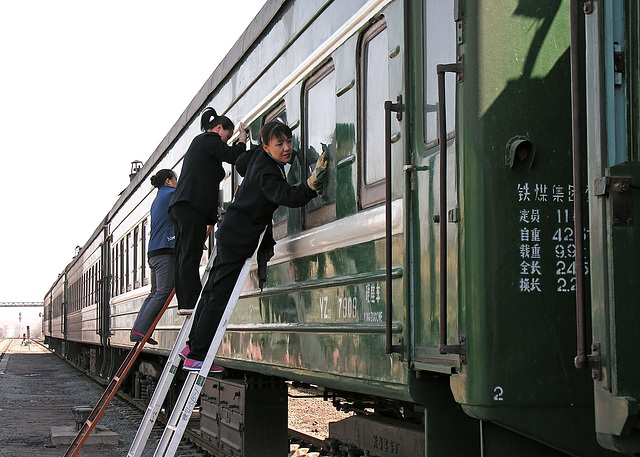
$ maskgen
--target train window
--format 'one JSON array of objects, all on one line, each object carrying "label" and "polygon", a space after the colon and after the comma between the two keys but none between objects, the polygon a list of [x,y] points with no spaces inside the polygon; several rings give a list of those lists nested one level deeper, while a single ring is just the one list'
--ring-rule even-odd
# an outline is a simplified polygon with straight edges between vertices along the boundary
[{"label": "train window", "polygon": [[91,291],[91,298],[90,300],[92,304],[96,302],[97,278],[97,272],[98,264],[96,263],[93,268],[92,270]]},{"label": "train window", "polygon": [[[424,0],[424,73],[424,140],[428,149],[438,144],[439,129],[438,120],[438,88],[436,68],[438,64],[456,63],[456,24],[454,20],[454,8],[451,2],[437,2]],[[448,137],[455,131],[455,74],[447,72],[445,76],[446,90],[446,122]]]},{"label": "train window", "polygon": [[147,236],[147,226],[148,222],[146,218],[142,223],[141,236],[141,281],[143,286],[148,284],[148,279],[146,255],[147,243],[148,243]]},{"label": "train window", "polygon": [[112,277],[111,284],[111,295],[113,296],[117,295],[117,291],[116,287],[117,281],[117,261],[116,263],[117,255],[117,250],[115,246],[113,249],[112,247],[111,266],[111,273]]},{"label": "train window", "polygon": [[385,172],[384,149],[384,102],[389,99],[389,78],[388,63],[389,57],[386,21],[381,19],[366,31],[362,38],[360,53],[360,119],[362,124],[360,144],[361,150],[360,171],[360,205],[364,208],[380,203],[384,200],[384,180]]},{"label": "train window", "polygon": [[140,287],[138,271],[139,265],[138,255],[139,237],[139,227],[135,227],[133,235],[133,285],[134,289]]},{"label": "train window", "polygon": [[89,305],[93,304],[94,300],[95,278],[95,269],[96,265],[95,264],[90,268],[89,273],[88,294],[88,303]]},{"label": "train window", "polygon": [[132,258],[131,254],[132,240],[132,234],[128,233],[126,237],[126,257],[125,261],[126,287],[126,291],[130,291],[132,283],[131,282],[132,276],[131,272]]},{"label": "train window", "polygon": [[102,285],[101,280],[101,264],[97,262],[96,266],[95,291],[95,298],[93,302],[98,303],[100,295],[101,285]]},{"label": "train window", "polygon": [[124,293],[125,291],[125,242],[123,238],[120,242],[119,257],[120,257],[119,270],[120,284],[120,288],[119,293]]},{"label": "train window", "polygon": [[[319,70],[305,85],[304,92],[304,111],[305,115],[304,144],[302,162],[305,172],[302,178],[307,179],[312,173],[319,155],[324,151],[328,160],[335,161],[335,152],[336,140],[335,136],[336,120],[336,106],[335,73],[332,61]],[[335,174],[328,168],[327,177],[319,194],[306,206],[305,223],[306,227],[314,227],[336,218],[335,206],[336,190]]]},{"label": "train window", "polygon": [[265,116],[264,120],[263,125],[269,122],[274,121],[278,121],[282,123],[287,124],[287,119],[286,110],[284,102],[278,105],[277,107],[267,114]]},{"label": "train window", "polygon": [[118,270],[118,246],[117,243],[113,249],[112,262],[112,295],[114,296],[118,295],[119,291],[118,286],[119,281]]}]

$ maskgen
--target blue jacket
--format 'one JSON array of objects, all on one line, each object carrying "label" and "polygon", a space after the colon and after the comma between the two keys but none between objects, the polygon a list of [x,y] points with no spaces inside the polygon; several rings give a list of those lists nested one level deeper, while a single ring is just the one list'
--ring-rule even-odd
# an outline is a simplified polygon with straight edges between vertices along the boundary
[{"label": "blue jacket", "polygon": [[[159,254],[172,254],[175,247],[175,238],[174,225],[169,216],[168,209],[170,202],[175,191],[173,187],[163,186],[158,189],[157,195],[152,204],[151,209],[151,228],[150,239],[148,247],[148,257]],[[162,249],[162,252],[154,252]]]}]

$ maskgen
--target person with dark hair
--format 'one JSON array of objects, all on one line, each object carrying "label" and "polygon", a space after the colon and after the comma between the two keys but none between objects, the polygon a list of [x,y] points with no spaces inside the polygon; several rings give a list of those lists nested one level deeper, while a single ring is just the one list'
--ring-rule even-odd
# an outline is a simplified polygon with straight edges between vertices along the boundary
[{"label": "person with dark hair", "polygon": [[201,290],[199,267],[208,224],[212,225],[217,221],[218,211],[218,196],[220,183],[226,174],[221,162],[234,164],[238,156],[245,151],[246,131],[240,124],[238,141],[233,147],[227,144],[234,131],[234,125],[227,116],[218,116],[213,108],[207,107],[201,115],[201,129],[203,133],[194,138],[184,157],[180,180],[170,205],[170,214],[174,222],[176,237],[175,286],[178,303],[178,315],[191,314]]},{"label": "person with dark hair", "polygon": [[[264,262],[266,272],[266,262],[273,254],[272,217],[278,206],[301,207],[314,198],[325,177],[327,162],[323,153],[318,159],[312,175],[300,184],[290,185],[286,180],[284,167],[293,157],[292,132],[286,124],[275,121],[265,124],[261,130],[261,145],[243,154],[236,162],[236,168],[244,178],[217,231],[217,252],[209,278],[203,290],[201,299],[196,311],[187,347],[181,352],[186,370],[200,370],[245,260],[251,257],[258,246],[260,235],[267,229],[259,250],[259,254],[267,252],[258,263]],[[213,365],[212,371],[221,371],[220,367]]]},{"label": "person with dark hair", "polygon": [[[162,169],[150,178],[151,185],[159,190],[151,206],[150,214],[151,218],[150,231],[150,238],[148,248],[148,260],[151,273],[151,290],[140,310],[131,331],[130,340],[135,342],[143,339],[163,307],[174,287],[174,266],[175,236],[173,222],[169,219],[168,208],[177,184],[177,177],[174,171],[167,169]],[[158,343],[150,337],[147,342],[154,345]]]}]

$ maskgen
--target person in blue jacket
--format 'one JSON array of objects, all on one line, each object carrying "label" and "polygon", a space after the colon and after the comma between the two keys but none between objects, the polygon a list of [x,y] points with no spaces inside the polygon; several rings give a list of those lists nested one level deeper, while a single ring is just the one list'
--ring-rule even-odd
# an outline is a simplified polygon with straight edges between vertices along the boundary
[{"label": "person in blue jacket", "polygon": [[235,164],[236,158],[245,151],[246,133],[241,123],[239,127],[238,142],[231,147],[227,143],[234,131],[234,124],[228,117],[219,115],[209,106],[201,114],[201,129],[203,133],[193,139],[184,157],[180,180],[170,205],[170,213],[175,225],[176,243],[175,290],[178,302],[177,314],[183,315],[191,314],[201,290],[199,268],[208,225],[216,224],[218,215],[218,198],[220,182],[226,176],[222,163]]},{"label": "person in blue jacket", "polygon": [[[148,260],[151,273],[151,290],[140,310],[131,331],[130,340],[134,342],[141,341],[150,328],[166,302],[174,287],[175,245],[175,235],[173,222],[169,216],[168,209],[177,184],[177,176],[172,170],[162,169],[150,178],[151,184],[158,189],[156,197],[153,202],[150,210],[151,220],[151,228],[148,249]],[[151,344],[158,344],[154,339],[150,338],[146,341]]]}]

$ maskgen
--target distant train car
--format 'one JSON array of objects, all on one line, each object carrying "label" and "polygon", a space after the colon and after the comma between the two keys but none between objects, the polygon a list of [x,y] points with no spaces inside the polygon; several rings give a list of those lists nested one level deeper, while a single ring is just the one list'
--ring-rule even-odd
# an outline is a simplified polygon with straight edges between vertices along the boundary
[{"label": "distant train car", "polygon": [[[319,153],[325,151],[330,161],[328,179],[319,196],[302,209],[281,208],[274,214],[275,256],[269,263],[267,284],[261,292],[255,269],[247,281],[215,361],[231,374],[313,384],[335,397],[335,405],[357,414],[330,427],[331,447],[374,456],[581,456],[640,455],[637,400],[640,396],[634,334],[640,317],[634,300],[637,275],[633,266],[640,245],[634,229],[638,167],[638,8],[635,3],[564,0],[515,1],[369,0],[269,0],[87,242],[45,296],[45,328],[50,344],[108,378],[131,345],[128,332],[149,289],[146,256],[152,188],[147,178],[161,167],[179,171],[188,145],[199,132],[198,115],[207,105],[249,126],[253,145],[262,124],[276,118],[292,127],[297,154],[286,170],[289,183],[307,179]],[[153,334],[159,345],[145,348],[137,375],[157,380],[157,367],[171,348],[183,319],[172,304]],[[230,202],[240,179],[229,165],[221,191],[222,208]],[[592,307],[593,351],[586,354],[590,341],[586,317]],[[585,139],[589,151],[575,146]],[[207,261],[211,238],[201,260]]]}]

